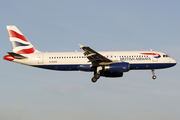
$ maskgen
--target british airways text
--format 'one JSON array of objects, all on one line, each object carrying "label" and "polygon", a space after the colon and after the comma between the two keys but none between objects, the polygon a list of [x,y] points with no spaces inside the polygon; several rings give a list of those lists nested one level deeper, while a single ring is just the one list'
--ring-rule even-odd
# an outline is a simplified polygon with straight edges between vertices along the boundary
[{"label": "british airways text", "polygon": [[142,57],[131,58],[125,57],[127,58],[123,57],[125,58],[120,58],[120,61],[134,61],[135,60],[140,61],[147,60],[145,61],[150,60],[152,59],[149,57],[144,57],[146,58]]}]

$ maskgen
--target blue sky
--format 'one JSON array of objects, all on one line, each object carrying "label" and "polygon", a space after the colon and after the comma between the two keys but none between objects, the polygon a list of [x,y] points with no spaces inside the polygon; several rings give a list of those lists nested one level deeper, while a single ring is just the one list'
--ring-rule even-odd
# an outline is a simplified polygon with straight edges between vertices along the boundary
[{"label": "blue sky", "polygon": [[[115,119],[128,120],[158,120],[160,119],[167,120],[171,119],[176,120],[180,120],[180,95],[179,66],[178,63],[175,67],[161,70],[156,70],[157,79],[154,81],[150,70],[142,71],[131,71],[127,73],[121,78],[105,78],[101,77],[95,84],[91,83],[93,73],[83,72],[74,72],[52,71],[35,68],[6,61],[2,59],[0,60],[1,68],[0,91],[0,120],[57,120],[61,119],[66,120],[90,120],[94,119],[103,120]],[[179,63],[180,45],[179,37],[180,25],[179,1],[157,0],[146,1],[138,0],[129,0],[125,1],[119,0],[113,0],[109,1],[105,0],[75,0],[77,1],[69,0],[64,1],[58,0],[33,0],[29,1],[19,0],[8,0],[0,2],[0,37],[1,41],[0,48],[0,56],[5,56],[7,52],[12,51],[5,25],[16,25],[20,30],[37,49],[44,52],[47,51],[51,52],[56,51],[80,51],[78,44],[89,46],[98,51],[106,50],[111,51],[147,50],[151,49],[167,53]]]}]

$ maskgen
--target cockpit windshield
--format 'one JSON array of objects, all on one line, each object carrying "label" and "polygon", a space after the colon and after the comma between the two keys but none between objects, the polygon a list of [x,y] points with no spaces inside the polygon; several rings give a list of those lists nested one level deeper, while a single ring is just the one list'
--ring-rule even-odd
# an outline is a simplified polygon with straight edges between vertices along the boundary
[{"label": "cockpit windshield", "polygon": [[169,55],[163,55],[163,57],[169,57]]}]

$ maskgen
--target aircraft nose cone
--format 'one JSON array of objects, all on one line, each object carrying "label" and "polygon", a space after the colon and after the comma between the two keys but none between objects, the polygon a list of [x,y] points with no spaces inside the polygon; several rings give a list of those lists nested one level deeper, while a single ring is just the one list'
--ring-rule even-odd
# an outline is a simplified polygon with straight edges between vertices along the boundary
[{"label": "aircraft nose cone", "polygon": [[174,67],[177,63],[176,60],[172,59],[171,59],[170,63],[174,63],[173,64]]},{"label": "aircraft nose cone", "polygon": [[176,63],[177,65],[176,59],[175,61],[173,58],[172,63]]}]

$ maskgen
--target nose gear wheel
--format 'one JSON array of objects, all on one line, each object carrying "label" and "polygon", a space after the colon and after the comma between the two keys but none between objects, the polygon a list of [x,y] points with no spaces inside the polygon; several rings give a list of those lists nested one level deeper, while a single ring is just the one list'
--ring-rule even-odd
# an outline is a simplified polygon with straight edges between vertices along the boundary
[{"label": "nose gear wheel", "polygon": [[153,73],[152,79],[156,80],[155,79],[157,78],[155,74],[154,69],[152,69],[152,75]]}]

